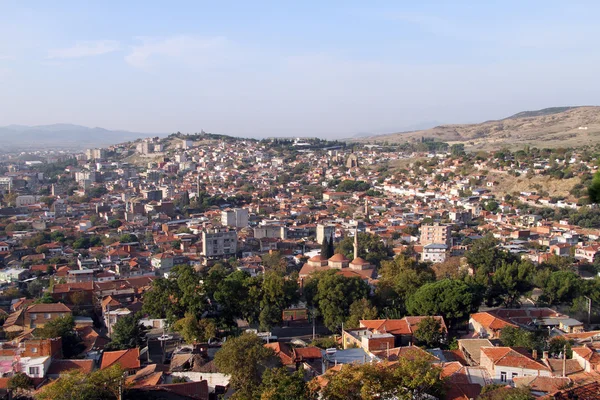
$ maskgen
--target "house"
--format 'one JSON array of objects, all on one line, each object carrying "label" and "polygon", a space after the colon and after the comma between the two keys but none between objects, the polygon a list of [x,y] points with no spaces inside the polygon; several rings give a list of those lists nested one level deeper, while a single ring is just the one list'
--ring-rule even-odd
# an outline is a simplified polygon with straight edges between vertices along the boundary
[{"label": "house", "polygon": [[501,318],[489,312],[481,312],[479,313],[471,314],[469,321],[470,330],[478,334],[482,338],[491,338],[489,339],[499,338],[501,330],[508,326],[515,327],[518,326],[503,318]]},{"label": "house", "polygon": [[573,382],[569,377],[560,377],[552,376],[554,377],[540,376],[525,376],[513,378],[513,382],[517,388],[528,388],[534,396],[538,397],[554,393],[568,386]]},{"label": "house", "polygon": [[557,392],[548,397],[549,399],[558,400],[575,400],[573,399],[586,400],[597,399],[600,392],[600,382],[594,381],[596,382],[587,383],[583,385],[572,388],[564,389]]},{"label": "house", "polygon": [[53,379],[59,378],[60,376],[70,372],[75,371],[81,372],[87,375],[93,372],[94,366],[94,360],[89,359],[85,360],[57,359],[52,359],[50,366],[46,373],[46,377]]},{"label": "house", "polygon": [[180,383],[160,384],[149,386],[135,387],[128,390],[128,395],[130,398],[149,399],[180,400],[209,400],[209,390],[208,383],[205,379],[200,381],[196,381]]},{"label": "house", "polygon": [[45,377],[50,366],[52,359],[50,356],[44,356],[42,357],[21,357],[19,360],[20,370],[30,377],[33,378],[41,378]]},{"label": "house", "polygon": [[92,305],[93,301],[93,296],[94,286],[93,282],[89,281],[88,282],[72,283],[66,283],[62,284],[58,283],[54,284],[50,292],[52,298],[56,301],[72,305],[76,304],[80,305],[84,304],[88,305]]},{"label": "house", "polygon": [[480,365],[481,349],[483,347],[491,347],[494,345],[487,339],[462,339],[458,341],[458,348],[463,355],[468,364],[472,366],[476,366]]},{"label": "house", "polygon": [[18,354],[21,357],[40,357],[49,356],[53,358],[62,358],[62,342],[61,338],[54,338],[50,339],[32,339],[17,341],[18,339],[12,342],[4,342],[0,343],[0,356],[5,357],[10,357]]},{"label": "house", "polygon": [[553,254],[558,255],[556,256],[566,257],[570,256],[572,245],[568,243],[556,243],[558,244],[551,245],[549,251]]},{"label": "house", "polygon": [[139,348],[134,348],[125,350],[117,351],[103,352],[100,368],[102,370],[110,367],[114,365],[119,365],[123,369],[129,372],[133,372],[140,368],[140,355]]},{"label": "house", "polygon": [[578,361],[578,362],[585,372],[589,373],[593,371],[593,372],[600,373],[600,353],[594,349],[586,346],[580,347],[572,348],[573,358]]},{"label": "house", "polygon": [[444,262],[446,260],[447,252],[448,247],[444,244],[437,244],[433,243],[429,244],[423,246],[423,249],[421,255],[421,260],[425,262],[440,263]]},{"label": "house", "polygon": [[[412,344],[414,331],[418,328],[418,324],[427,316],[413,316],[400,319],[370,320],[360,320],[360,328],[344,330],[342,334],[343,347],[354,346],[362,347],[369,351],[382,350],[399,346],[404,346]],[[441,316],[434,316],[440,323],[442,333],[447,334],[447,328],[443,319]]]},{"label": "house", "polygon": [[92,282],[94,279],[94,270],[90,269],[82,269],[80,270],[71,270],[67,271],[67,283],[71,283]]},{"label": "house", "polygon": [[534,359],[522,352],[510,347],[481,347],[480,365],[488,371],[495,383],[512,383],[513,379],[517,377],[532,376],[552,376],[550,368],[541,362]]},{"label": "house", "polygon": [[165,271],[169,271],[174,265],[174,258],[173,254],[165,253],[160,253],[152,256],[151,263],[152,267],[156,270]]},{"label": "house", "polygon": [[30,271],[26,269],[21,269],[11,268],[4,270],[0,270],[0,282],[5,282],[7,283],[21,281],[29,277],[30,275]]},{"label": "house", "polygon": [[25,310],[24,317],[24,326],[30,328],[37,328],[42,327],[47,323],[51,321],[68,315],[72,315],[71,309],[62,303],[52,303],[50,304],[35,304],[30,306]]},{"label": "house", "polygon": [[578,260],[583,260],[589,263],[593,263],[597,260],[600,255],[600,245],[595,244],[593,245],[578,247],[576,247],[575,250],[574,258]]}]

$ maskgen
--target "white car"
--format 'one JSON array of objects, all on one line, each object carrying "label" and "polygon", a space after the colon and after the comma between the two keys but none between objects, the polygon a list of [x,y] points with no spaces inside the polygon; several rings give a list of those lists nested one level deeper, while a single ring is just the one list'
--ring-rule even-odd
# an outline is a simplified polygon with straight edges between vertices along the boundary
[{"label": "white car", "polygon": [[163,341],[172,340],[173,338],[173,336],[171,335],[164,334],[162,335],[157,338],[159,341]]}]

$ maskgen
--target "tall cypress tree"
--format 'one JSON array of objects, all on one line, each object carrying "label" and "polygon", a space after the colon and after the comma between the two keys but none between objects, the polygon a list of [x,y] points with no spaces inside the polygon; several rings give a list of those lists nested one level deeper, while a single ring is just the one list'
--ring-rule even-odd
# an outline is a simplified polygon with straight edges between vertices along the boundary
[{"label": "tall cypress tree", "polygon": [[324,236],[323,239],[321,246],[321,256],[328,258],[328,254],[329,248],[328,240],[326,236]]},{"label": "tall cypress tree", "polygon": [[328,258],[332,257],[334,254],[334,241],[333,234],[332,234],[329,241],[328,246]]}]

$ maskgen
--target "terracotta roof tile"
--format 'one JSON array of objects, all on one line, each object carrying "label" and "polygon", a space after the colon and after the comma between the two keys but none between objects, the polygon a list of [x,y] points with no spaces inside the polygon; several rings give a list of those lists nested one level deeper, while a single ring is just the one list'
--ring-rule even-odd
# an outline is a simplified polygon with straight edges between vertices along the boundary
[{"label": "terracotta roof tile", "polygon": [[80,360],[74,360],[61,359],[57,360],[53,360],[46,374],[53,375],[59,375],[68,371],[77,370],[86,374],[92,373],[94,366],[94,360],[90,359]]},{"label": "terracotta roof tile", "polygon": [[139,348],[130,349],[119,351],[104,352],[102,358],[101,366],[100,369],[104,369],[109,367],[115,364],[119,364],[123,369],[136,369],[140,367],[139,352]]}]

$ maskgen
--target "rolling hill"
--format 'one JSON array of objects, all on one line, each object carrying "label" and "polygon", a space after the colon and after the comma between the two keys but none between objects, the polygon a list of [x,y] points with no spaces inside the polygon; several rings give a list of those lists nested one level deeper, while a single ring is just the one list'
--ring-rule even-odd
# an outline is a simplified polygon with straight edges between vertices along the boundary
[{"label": "rolling hill", "polygon": [[583,106],[581,107],[556,107],[533,111],[522,112],[501,120],[488,121],[477,124],[462,124],[442,125],[431,129],[374,136],[367,138],[354,140],[362,142],[383,142],[398,143],[416,141],[422,138],[430,138],[451,143],[464,143],[466,148],[472,150],[482,149],[486,150],[502,148],[522,148],[525,144],[537,147],[575,147],[600,144],[600,106]]},{"label": "rolling hill", "polygon": [[58,149],[81,150],[92,147],[106,146],[150,136],[158,136],[155,134],[150,134],[116,130],[109,130],[97,127],[93,128],[78,125],[68,124],[54,124],[50,125],[31,126],[11,125],[0,128],[0,137],[3,143],[2,147],[4,151],[28,150],[45,148],[46,149]]}]

